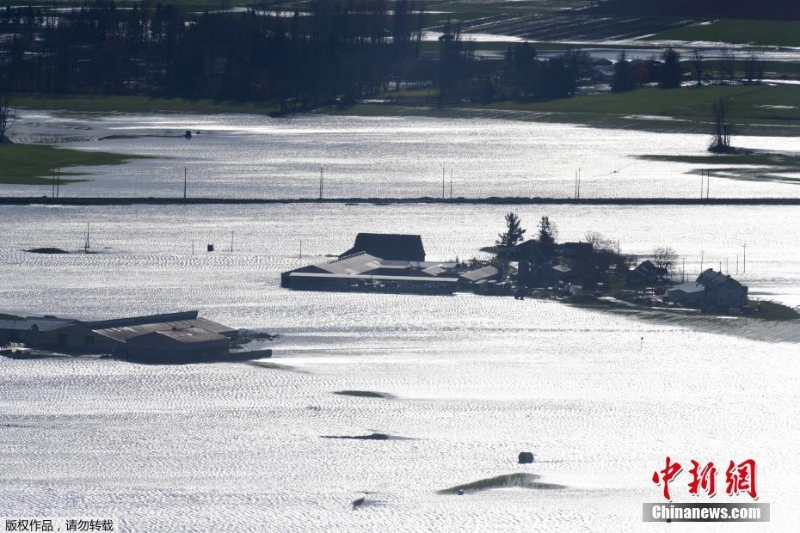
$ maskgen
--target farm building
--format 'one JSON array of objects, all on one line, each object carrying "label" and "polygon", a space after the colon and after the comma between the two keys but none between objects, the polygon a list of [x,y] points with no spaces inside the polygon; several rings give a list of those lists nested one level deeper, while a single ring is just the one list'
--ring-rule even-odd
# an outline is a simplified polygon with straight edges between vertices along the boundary
[{"label": "farm building", "polygon": [[626,283],[631,286],[636,286],[653,285],[665,281],[668,276],[668,272],[666,268],[658,267],[649,260],[646,260],[628,273]]},{"label": "farm building", "polygon": [[425,262],[425,252],[420,235],[394,234],[359,233],[352,248],[339,255],[339,260],[358,253],[364,253],[387,260]]},{"label": "farm building", "polygon": [[731,308],[739,308],[745,305],[747,301],[748,288],[734,279],[729,275],[725,275],[720,272],[716,272],[712,269],[706,269],[697,279],[697,283],[701,284],[705,286],[705,293],[704,306],[707,307],[725,311]]},{"label": "farm building", "polygon": [[[143,316],[100,321],[63,320],[52,317],[31,317],[15,323],[0,322],[0,332],[10,341],[18,341],[34,348],[73,354],[112,354],[123,358],[145,362],[171,363],[208,360],[229,355],[232,340],[236,338],[238,331],[234,329],[198,316],[197,310],[178,313]],[[271,355],[268,350],[253,355],[266,356]]]},{"label": "farm building", "polygon": [[687,282],[671,288],[667,290],[667,298],[671,301],[675,302],[683,306],[691,308],[698,308],[702,307],[705,296],[705,286],[696,282]]},{"label": "farm building", "polygon": [[748,289],[729,275],[725,275],[712,269],[709,269],[700,274],[695,282],[690,282],[675,286],[667,291],[667,298],[686,307],[709,309],[726,312],[730,309],[737,309],[743,307],[747,301]]},{"label": "farm building", "polygon": [[281,278],[281,287],[304,290],[423,293],[445,294],[454,293],[458,279],[452,272],[456,264],[394,260],[389,260],[364,253],[359,253],[332,262],[312,265],[282,273]]}]

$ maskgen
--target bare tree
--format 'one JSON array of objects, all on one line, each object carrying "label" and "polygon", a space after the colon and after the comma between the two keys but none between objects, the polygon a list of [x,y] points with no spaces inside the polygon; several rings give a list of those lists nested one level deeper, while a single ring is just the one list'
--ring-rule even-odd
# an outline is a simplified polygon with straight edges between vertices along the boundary
[{"label": "bare tree", "polygon": [[678,256],[674,249],[670,247],[659,247],[652,251],[652,257],[653,263],[658,267],[666,269],[668,273],[671,273],[674,266],[677,261]]},{"label": "bare tree", "polygon": [[7,96],[0,96],[0,144],[6,141],[5,133],[12,127],[16,119],[16,115],[13,108],[11,98]]},{"label": "bare tree", "polygon": [[604,251],[616,254],[620,253],[618,242],[605,238],[600,232],[587,232],[584,237],[588,243],[592,244],[593,250],[600,252]]},{"label": "bare tree", "polygon": [[728,122],[730,108],[728,100],[724,98],[721,98],[712,104],[712,115],[713,119],[712,140],[709,151],[716,153],[729,153],[733,151],[730,143],[730,139],[733,131],[733,124]]},{"label": "bare tree", "polygon": [[720,79],[727,77],[728,80],[732,82],[735,75],[735,55],[732,49],[728,47],[724,47],[721,53],[720,70],[721,68]]},{"label": "bare tree", "polygon": [[703,57],[701,54],[699,49],[695,49],[693,58],[692,62],[697,84],[697,88],[702,86],[702,79],[704,71],[703,68]]},{"label": "bare tree", "polygon": [[759,59],[755,54],[751,54],[745,61],[744,66],[745,78],[748,83],[761,83],[762,79],[763,79],[764,63],[763,59]]}]

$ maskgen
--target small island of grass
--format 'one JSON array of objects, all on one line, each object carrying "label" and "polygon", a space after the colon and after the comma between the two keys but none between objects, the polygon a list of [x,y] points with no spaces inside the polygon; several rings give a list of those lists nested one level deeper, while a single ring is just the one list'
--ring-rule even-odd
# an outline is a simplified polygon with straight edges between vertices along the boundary
[{"label": "small island of grass", "polygon": [[26,251],[30,253],[43,254],[69,254],[69,252],[65,250],[59,248],[53,247],[43,247],[39,248],[35,248],[27,250]]},{"label": "small island of grass", "polygon": [[53,169],[61,169],[60,186],[82,182],[88,180],[75,177],[87,175],[82,172],[72,172],[62,170],[71,167],[85,167],[111,165],[119,165],[143,156],[136,156],[99,152],[93,152],[64,149],[46,145],[34,145],[4,143],[0,145],[0,168],[4,169],[0,174],[0,184],[29,185],[51,185]]}]

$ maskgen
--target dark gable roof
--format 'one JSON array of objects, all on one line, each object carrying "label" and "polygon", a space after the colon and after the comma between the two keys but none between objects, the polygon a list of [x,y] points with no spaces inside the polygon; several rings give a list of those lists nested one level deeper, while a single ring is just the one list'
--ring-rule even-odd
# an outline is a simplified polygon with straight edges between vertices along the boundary
[{"label": "dark gable roof", "polygon": [[697,283],[701,284],[707,287],[722,286],[742,286],[739,282],[727,275],[722,274],[722,272],[716,272],[712,269],[707,269],[697,277]]},{"label": "dark gable roof", "polygon": [[530,262],[537,263],[545,261],[546,259],[542,252],[538,241],[533,239],[525,241],[515,246],[513,255],[515,260],[526,260]]},{"label": "dark gable roof", "polygon": [[387,234],[365,233],[359,233],[356,238],[354,246],[339,256],[341,258],[363,252],[379,258],[390,260],[421,261],[425,261],[425,253],[420,235]]}]

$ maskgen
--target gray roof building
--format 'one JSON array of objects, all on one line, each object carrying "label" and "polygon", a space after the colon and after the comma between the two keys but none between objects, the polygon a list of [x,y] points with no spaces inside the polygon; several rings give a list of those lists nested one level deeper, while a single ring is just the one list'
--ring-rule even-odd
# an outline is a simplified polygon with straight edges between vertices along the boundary
[{"label": "gray roof building", "polygon": [[499,269],[493,266],[487,266],[482,268],[462,273],[459,277],[459,279],[469,282],[475,283],[484,280],[495,278],[499,276]]}]

